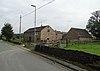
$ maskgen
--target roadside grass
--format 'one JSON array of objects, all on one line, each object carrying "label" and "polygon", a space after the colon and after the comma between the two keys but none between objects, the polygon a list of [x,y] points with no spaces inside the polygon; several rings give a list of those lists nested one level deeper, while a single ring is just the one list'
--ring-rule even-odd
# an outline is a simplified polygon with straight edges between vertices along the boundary
[{"label": "roadside grass", "polygon": [[24,43],[18,39],[14,40],[12,39],[9,41],[5,40],[7,39],[2,39],[3,41],[11,45],[15,46],[16,45],[20,45]]},{"label": "roadside grass", "polygon": [[65,48],[63,49],[70,50],[76,50],[86,52],[92,54],[99,55],[100,57],[100,43],[84,43],[86,44],[80,43],[79,44],[77,43],[75,44],[70,44]]},{"label": "roadside grass", "polygon": [[9,44],[15,46],[15,44],[11,42],[5,41]]},{"label": "roadside grass", "polygon": [[23,46],[23,47],[31,50],[32,52],[35,48],[35,47],[33,43],[21,41],[22,40],[17,39],[13,40],[13,39],[10,41],[2,40],[8,44],[13,45],[11,46],[19,45]]},{"label": "roadside grass", "polygon": [[15,44],[9,41],[3,40],[1,40],[7,43],[8,44],[15,46]]},{"label": "roadside grass", "polygon": [[24,47],[31,50],[34,50],[35,48],[34,44],[30,43],[28,43],[24,42],[25,47],[24,45]]},{"label": "roadside grass", "polygon": [[19,45],[23,46],[23,47],[28,49],[33,50],[35,49],[34,44],[29,42],[25,42],[18,39],[13,40],[13,39],[10,41],[2,40],[4,41],[8,44],[13,45],[11,46]]}]

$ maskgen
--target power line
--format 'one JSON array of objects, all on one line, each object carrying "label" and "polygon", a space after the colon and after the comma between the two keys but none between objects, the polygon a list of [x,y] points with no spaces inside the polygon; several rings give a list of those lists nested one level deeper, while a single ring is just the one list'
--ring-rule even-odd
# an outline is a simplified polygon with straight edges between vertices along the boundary
[{"label": "power line", "polygon": [[[41,8],[46,6],[56,0],[53,0],[49,2],[36,9],[37,10],[41,9]],[[24,17],[36,11],[32,11],[22,16],[23,17]]]},{"label": "power line", "polygon": [[[49,4],[56,0],[53,0],[43,5],[36,9],[36,10],[38,10],[48,5]],[[25,17],[26,16],[36,11],[35,10],[28,13],[24,15],[21,18]],[[4,20],[3,18],[5,18],[5,17],[2,17],[0,21],[2,21],[2,19]],[[18,20],[14,24],[17,24],[19,20]],[[5,19],[6,20],[6,19]]]},{"label": "power line", "polygon": [[[41,9],[42,8],[51,3],[56,0],[53,0],[43,5],[36,9],[37,10]],[[36,12],[34,11],[36,10],[32,11],[22,16],[22,18],[34,12]],[[13,24],[15,24],[20,20],[18,20]],[[4,17],[0,20],[1,22]],[[5,18],[5,20],[6,20],[6,19]]]}]

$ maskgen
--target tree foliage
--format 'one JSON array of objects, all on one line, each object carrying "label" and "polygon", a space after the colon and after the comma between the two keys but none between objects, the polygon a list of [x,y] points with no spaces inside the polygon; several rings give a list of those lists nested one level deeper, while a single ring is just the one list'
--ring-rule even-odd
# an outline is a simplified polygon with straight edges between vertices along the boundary
[{"label": "tree foliage", "polygon": [[86,25],[87,31],[88,29],[90,33],[98,39],[100,39],[100,10],[93,12],[92,15],[88,21],[88,24]]},{"label": "tree foliage", "polygon": [[14,32],[13,32],[11,24],[7,23],[5,24],[4,25],[4,26],[1,31],[2,36],[5,36],[7,41],[9,41],[13,36]]}]

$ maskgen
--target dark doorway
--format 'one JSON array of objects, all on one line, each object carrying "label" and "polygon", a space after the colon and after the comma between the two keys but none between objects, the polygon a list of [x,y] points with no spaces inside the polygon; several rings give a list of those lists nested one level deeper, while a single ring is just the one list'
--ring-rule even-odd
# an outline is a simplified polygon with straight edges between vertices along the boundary
[{"label": "dark doorway", "polygon": [[29,37],[29,42],[31,42],[31,37]]}]

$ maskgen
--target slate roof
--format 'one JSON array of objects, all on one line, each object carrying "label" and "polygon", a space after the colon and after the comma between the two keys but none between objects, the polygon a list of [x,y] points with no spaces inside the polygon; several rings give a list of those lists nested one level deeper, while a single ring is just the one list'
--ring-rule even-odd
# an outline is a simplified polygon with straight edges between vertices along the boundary
[{"label": "slate roof", "polygon": [[27,33],[34,32],[36,28],[36,33],[37,32],[42,32],[40,31],[46,27],[48,27],[48,25],[46,26],[42,26],[34,28],[30,28],[23,33]]},{"label": "slate roof", "polygon": [[56,30],[54,31],[58,34],[62,34],[62,32],[60,31],[56,31]]},{"label": "slate roof", "polygon": [[[76,33],[78,37],[80,37],[85,38],[83,37],[88,38],[92,38],[90,34],[86,31],[86,29],[73,28],[71,28],[70,31],[72,30],[76,31],[72,33]],[[68,33],[67,32],[67,34],[68,34]]]}]

